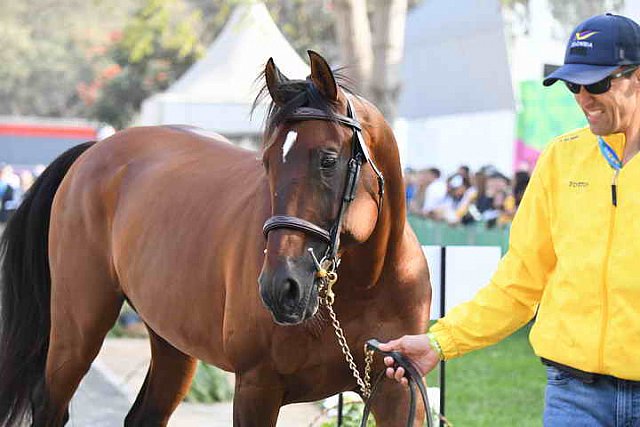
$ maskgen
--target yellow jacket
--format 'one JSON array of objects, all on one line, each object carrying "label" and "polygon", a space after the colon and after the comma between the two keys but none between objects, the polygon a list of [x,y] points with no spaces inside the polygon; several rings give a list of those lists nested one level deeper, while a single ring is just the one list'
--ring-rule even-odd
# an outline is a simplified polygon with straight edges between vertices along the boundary
[{"label": "yellow jacket", "polygon": [[[635,156],[621,169],[617,178],[617,207],[612,204],[612,186],[614,171],[600,152],[596,137],[586,128],[556,138],[541,156],[512,225],[509,249],[488,285],[479,291],[472,301],[457,306],[431,328],[447,360],[495,343],[525,324],[538,313],[529,337],[536,355],[585,371],[610,375],[631,380],[640,380],[640,154]],[[604,138],[621,159],[625,141],[624,134],[614,134]]]}]

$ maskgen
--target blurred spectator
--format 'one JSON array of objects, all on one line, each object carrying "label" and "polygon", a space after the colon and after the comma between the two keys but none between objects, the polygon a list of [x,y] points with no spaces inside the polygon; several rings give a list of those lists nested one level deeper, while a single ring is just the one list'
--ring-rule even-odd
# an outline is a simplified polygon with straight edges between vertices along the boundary
[{"label": "blurred spectator", "polygon": [[417,191],[417,175],[415,170],[411,168],[405,168],[404,172],[405,194],[407,206],[409,206],[415,195]]},{"label": "blurred spectator", "polygon": [[530,180],[530,173],[527,171],[517,171],[514,177],[513,191],[513,195],[515,199],[515,204],[516,208],[519,207],[520,203],[522,200],[525,191],[527,187]]},{"label": "blurred spectator", "polygon": [[471,174],[469,166],[465,165],[460,165],[462,166],[459,166],[456,172],[456,174],[461,176],[469,182],[471,182]]},{"label": "blurred spectator", "polygon": [[421,210],[421,215],[433,218],[438,210],[444,205],[447,195],[447,184],[441,177],[441,173],[439,169],[435,168],[430,168],[425,171],[425,180],[427,184],[425,189],[424,200]]},{"label": "blurred spectator", "polygon": [[[514,176],[513,183],[492,165],[486,165],[473,174],[467,166],[460,166],[454,174],[446,181],[442,179],[440,169],[432,168],[416,172],[412,175],[404,174],[408,185],[412,185],[412,190],[407,192],[410,214],[427,217],[452,224],[468,224],[477,222],[484,223],[488,227],[508,225],[513,218],[522,198],[529,180],[530,175],[528,171],[518,171]],[[472,178],[467,178],[465,174],[470,174]]]},{"label": "blurred spectator", "polygon": [[421,215],[422,209],[424,202],[426,193],[426,189],[428,185],[428,177],[427,170],[423,170],[416,171],[413,178],[414,189],[414,193],[408,208],[409,213],[416,215]]},{"label": "blurred spectator", "polygon": [[449,179],[447,196],[444,203],[437,216],[451,225],[460,224],[468,224],[475,221],[469,210],[477,195],[476,189],[472,187],[470,181],[458,173]]},{"label": "blurred spectator", "polygon": [[0,171],[0,199],[1,203],[0,210],[0,222],[6,222],[17,207],[19,203],[20,182],[20,178],[15,174],[11,165],[4,164]]},{"label": "blurred spectator", "polygon": [[504,225],[510,223],[513,219],[518,208],[530,179],[530,175],[528,171],[518,171],[514,176],[512,192],[506,198],[502,210],[502,214],[500,218],[499,224]]},{"label": "blurred spectator", "polygon": [[476,189],[476,194],[477,194],[475,202],[470,207],[470,213],[476,221],[480,221],[485,220],[485,213],[493,208],[493,200],[487,189],[487,176],[484,169],[482,168],[473,175],[473,185]]}]

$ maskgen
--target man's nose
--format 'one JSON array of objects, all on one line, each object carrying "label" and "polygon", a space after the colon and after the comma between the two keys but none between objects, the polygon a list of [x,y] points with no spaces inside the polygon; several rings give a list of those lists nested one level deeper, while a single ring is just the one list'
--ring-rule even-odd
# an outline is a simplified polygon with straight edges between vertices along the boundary
[{"label": "man's nose", "polygon": [[577,102],[582,106],[589,106],[590,103],[593,102],[593,95],[588,92],[583,86],[580,86],[580,92],[574,95]]}]

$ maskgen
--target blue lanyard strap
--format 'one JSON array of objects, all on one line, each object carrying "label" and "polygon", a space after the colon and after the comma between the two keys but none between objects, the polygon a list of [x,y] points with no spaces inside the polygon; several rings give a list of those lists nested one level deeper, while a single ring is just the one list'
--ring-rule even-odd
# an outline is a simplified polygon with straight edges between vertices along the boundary
[{"label": "blue lanyard strap", "polygon": [[619,171],[622,167],[622,162],[617,154],[610,145],[607,144],[602,137],[598,136],[598,142],[600,150],[602,154],[605,159],[614,170]]}]

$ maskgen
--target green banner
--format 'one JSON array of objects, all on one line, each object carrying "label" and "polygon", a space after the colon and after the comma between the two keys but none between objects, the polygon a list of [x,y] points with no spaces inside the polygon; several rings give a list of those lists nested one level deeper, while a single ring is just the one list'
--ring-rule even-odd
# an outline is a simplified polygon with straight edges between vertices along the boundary
[{"label": "green banner", "polygon": [[540,81],[525,81],[520,83],[519,89],[521,106],[517,119],[517,137],[527,146],[541,150],[556,136],[587,125],[586,120],[583,113],[576,103],[573,96],[561,81],[549,87],[544,87]]}]

